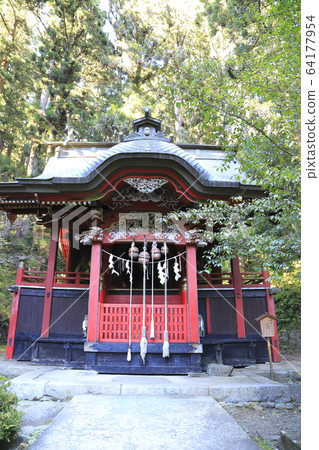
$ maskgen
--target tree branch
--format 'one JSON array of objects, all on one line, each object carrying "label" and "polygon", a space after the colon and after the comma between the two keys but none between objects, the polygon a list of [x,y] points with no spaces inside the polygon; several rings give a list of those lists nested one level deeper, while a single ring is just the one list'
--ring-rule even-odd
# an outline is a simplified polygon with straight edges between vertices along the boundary
[{"label": "tree branch", "polygon": [[233,112],[228,111],[213,103],[210,103],[204,100],[206,104],[208,104],[212,107],[221,111],[244,122],[245,124],[254,129],[268,140],[276,147],[280,150],[288,155],[292,158],[294,155],[289,152],[276,143],[273,139],[269,136],[260,128],[253,123],[241,116]]}]

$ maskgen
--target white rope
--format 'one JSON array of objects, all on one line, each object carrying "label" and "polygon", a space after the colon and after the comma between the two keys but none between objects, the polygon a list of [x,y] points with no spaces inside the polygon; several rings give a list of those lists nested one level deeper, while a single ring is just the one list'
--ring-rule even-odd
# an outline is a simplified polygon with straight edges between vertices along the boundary
[{"label": "white rope", "polygon": [[[115,259],[116,257],[116,261],[113,263],[115,263],[119,260],[129,261],[130,263],[130,260],[128,260],[125,258],[119,257],[111,253],[106,251],[107,250],[102,249],[102,252],[107,253],[105,254],[112,255]],[[180,257],[186,254],[186,251],[179,253],[175,256],[173,256],[167,259],[167,261],[173,260],[176,256]],[[149,264],[156,264],[156,261],[150,261]],[[139,261],[133,261],[133,264],[141,264],[137,262]]]},{"label": "white rope", "polygon": [[168,271],[167,250],[167,246],[165,241],[164,243],[165,254],[164,267],[165,280],[164,289],[164,295],[165,323],[164,336],[163,349],[163,358],[165,358],[169,357],[169,339],[168,332],[167,301],[167,291]]},{"label": "white rope", "polygon": [[154,249],[156,244],[154,240],[152,247],[153,247],[151,252],[152,258],[152,264],[151,283],[151,315],[150,334],[150,338],[153,339],[155,338],[154,315],[154,264],[153,266],[154,260]]},{"label": "white rope", "polygon": [[144,251],[143,258],[143,318],[141,335],[140,348],[140,355],[144,365],[145,363],[145,358],[147,353],[147,349],[146,328],[145,324],[146,306],[146,260],[145,262],[146,256],[146,239],[144,239],[144,243],[143,250]]},{"label": "white rope", "polygon": [[[130,273],[128,264],[126,264],[127,272],[131,276],[129,277],[130,283],[130,295],[129,314],[129,335],[128,346],[127,361],[131,361],[131,343],[132,315],[132,302],[133,282],[133,250],[134,242],[133,240],[131,247],[131,262]],[[128,259],[126,263],[129,263]]]}]

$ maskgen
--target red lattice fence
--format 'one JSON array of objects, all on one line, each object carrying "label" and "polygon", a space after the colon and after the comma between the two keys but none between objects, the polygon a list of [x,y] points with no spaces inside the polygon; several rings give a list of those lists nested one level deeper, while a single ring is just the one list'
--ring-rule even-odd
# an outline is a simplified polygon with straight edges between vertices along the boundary
[{"label": "red lattice fence", "polygon": [[[114,305],[102,304],[100,312],[100,341],[105,342],[128,342],[129,336],[129,305]],[[182,343],[187,342],[187,310],[185,305],[168,305],[168,321],[169,341],[173,343]],[[164,312],[164,306],[154,306],[154,319],[155,339],[149,340],[149,336],[151,319],[151,306],[146,305],[146,319],[147,337],[150,342],[163,342],[165,321]],[[143,309],[142,305],[132,305],[132,332],[131,336],[132,342],[139,342],[141,337],[142,319]]]}]

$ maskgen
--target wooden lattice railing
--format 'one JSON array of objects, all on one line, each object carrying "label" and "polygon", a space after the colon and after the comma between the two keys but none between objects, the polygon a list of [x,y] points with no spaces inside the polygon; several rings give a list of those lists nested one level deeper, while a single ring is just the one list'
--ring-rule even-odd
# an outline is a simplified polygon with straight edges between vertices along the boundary
[{"label": "wooden lattice railing", "polygon": [[[90,273],[56,271],[54,277],[54,287],[81,287],[89,285],[90,277]],[[224,273],[202,274],[198,274],[198,288],[208,288],[213,287],[217,288],[228,287],[233,287],[233,280],[232,273]],[[22,277],[22,285],[44,286],[46,278],[46,271],[24,270]],[[241,275],[241,282],[242,286],[248,286],[263,285],[265,281],[263,273],[243,272]]]},{"label": "wooden lattice railing", "polygon": [[241,275],[242,285],[253,285],[258,284],[256,285],[263,284],[265,280],[264,279],[263,274],[262,272],[258,273],[250,272],[242,272]]},{"label": "wooden lattice railing", "polygon": [[[232,273],[226,273],[222,273],[204,274],[198,276],[198,288],[223,288],[227,287],[230,288],[234,287],[233,284],[233,278]],[[250,286],[263,285],[265,282],[262,272],[258,273],[250,272],[241,272],[241,287]]]},{"label": "wooden lattice railing", "polygon": [[198,286],[201,287],[206,287],[208,288],[213,286],[216,287],[232,287],[233,285],[232,273],[227,273],[223,272],[225,273],[214,273],[208,274],[204,273],[198,275]]},{"label": "wooden lattice railing", "polygon": [[[54,287],[79,287],[88,286],[89,284],[90,277],[89,273],[71,272],[60,272],[56,271],[54,277]],[[26,286],[30,285],[37,286],[45,286],[46,276],[46,271],[24,270],[23,272],[21,284]]]},{"label": "wooden lattice railing", "polygon": [[23,272],[21,285],[28,285],[43,286],[45,283],[46,273],[45,271],[25,270]]},{"label": "wooden lattice railing", "polygon": [[54,281],[54,285],[56,286],[65,285],[63,286],[69,285],[67,286],[82,285],[89,285],[90,275],[89,273],[73,272],[55,272]]}]

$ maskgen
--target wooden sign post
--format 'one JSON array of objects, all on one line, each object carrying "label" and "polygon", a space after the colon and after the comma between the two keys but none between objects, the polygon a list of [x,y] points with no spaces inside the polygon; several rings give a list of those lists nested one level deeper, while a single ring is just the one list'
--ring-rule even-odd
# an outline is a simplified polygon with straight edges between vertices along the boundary
[{"label": "wooden sign post", "polygon": [[254,320],[261,322],[260,323],[262,336],[266,338],[267,340],[267,346],[269,358],[270,370],[270,377],[273,381],[274,377],[272,360],[271,347],[270,338],[275,336],[275,328],[274,326],[276,318],[273,316],[267,313],[265,313]]}]

